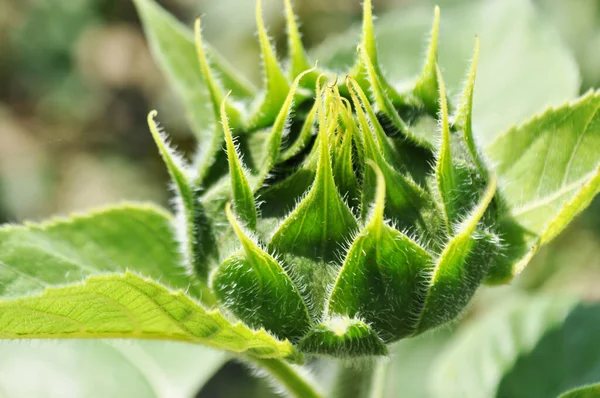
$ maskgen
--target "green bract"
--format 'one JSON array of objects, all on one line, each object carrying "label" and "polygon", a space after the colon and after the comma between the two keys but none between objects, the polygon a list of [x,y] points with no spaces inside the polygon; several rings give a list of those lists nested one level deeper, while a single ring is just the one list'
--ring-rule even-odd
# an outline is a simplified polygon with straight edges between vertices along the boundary
[{"label": "green bract", "polygon": [[[256,12],[266,88],[259,94],[249,93],[211,60],[202,41],[200,21],[196,22],[196,43],[199,66],[209,94],[215,125],[210,141],[203,141],[202,155],[192,166],[184,165],[166,144],[151,113],[148,122],[176,186],[181,243],[188,268],[209,284],[219,304],[251,328],[262,328],[293,343],[301,352],[344,357],[386,355],[388,344],[444,324],[460,315],[481,283],[505,283],[517,274],[538,247],[562,229],[566,222],[590,201],[598,187],[598,167],[578,156],[582,141],[599,139],[585,137],[587,128],[597,128],[598,95],[592,94],[563,109],[550,110],[537,121],[516,128],[499,137],[489,148],[479,148],[473,131],[472,110],[478,52],[478,38],[463,92],[457,104],[450,103],[437,60],[439,13],[437,7],[423,71],[407,89],[399,89],[385,77],[378,63],[370,0],[364,3],[363,38],[357,49],[356,66],[339,75],[311,64],[302,45],[290,2],[286,2],[290,59],[286,70],[279,65],[265,29],[259,0]],[[586,113],[591,119],[561,143],[574,147],[558,184],[543,184],[555,170],[546,163],[559,161],[551,140],[544,142],[548,154],[542,165],[528,153],[533,141],[550,133],[546,127],[557,128],[564,114]],[[525,168],[541,169],[540,182],[534,193],[514,181],[527,178]]]}]

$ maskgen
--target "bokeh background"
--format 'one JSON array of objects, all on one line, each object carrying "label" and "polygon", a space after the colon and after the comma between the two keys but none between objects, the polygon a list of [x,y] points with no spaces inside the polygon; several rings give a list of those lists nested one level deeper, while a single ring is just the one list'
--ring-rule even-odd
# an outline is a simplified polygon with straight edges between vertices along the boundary
[{"label": "bokeh background", "polygon": [[[194,151],[194,142],[176,97],[151,57],[134,4],[129,0],[0,0],[0,223],[42,219],[57,213],[63,214],[125,200],[153,201],[168,206],[167,174],[145,124],[147,112],[155,108],[161,110],[161,119],[176,145],[187,155]],[[589,298],[600,298],[600,203],[598,198],[555,242],[540,253],[516,284],[528,290],[574,291]],[[254,0],[160,0],[160,4],[189,25],[197,15],[205,15],[204,36],[253,81],[260,83],[258,48],[255,35]],[[533,4],[539,17],[551,26],[575,61],[580,73],[580,93],[600,85],[600,0],[535,0]],[[339,36],[361,21],[361,5],[358,0],[295,0],[306,47],[318,49],[326,39]],[[238,396],[268,396],[268,389],[263,382],[250,378],[246,369],[240,365],[228,364],[204,388],[201,397]],[[265,17],[280,51],[285,49],[284,24],[280,0],[263,0]],[[432,7],[434,2],[419,0],[373,0],[378,16],[418,7]],[[441,0],[443,18],[444,4],[467,10],[478,1]],[[432,14],[425,14],[424,24],[429,25]]]}]

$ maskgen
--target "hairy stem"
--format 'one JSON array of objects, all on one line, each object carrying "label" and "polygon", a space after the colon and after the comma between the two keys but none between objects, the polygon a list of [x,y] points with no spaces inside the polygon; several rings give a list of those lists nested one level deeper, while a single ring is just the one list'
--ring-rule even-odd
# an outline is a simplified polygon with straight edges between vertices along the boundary
[{"label": "hairy stem", "polygon": [[377,364],[373,374],[370,394],[368,398],[384,398],[385,386],[387,376],[388,368],[389,361],[382,361]]},{"label": "hairy stem", "polygon": [[286,389],[291,396],[299,398],[323,398],[323,395],[317,391],[316,387],[312,381],[307,379],[304,375],[299,372],[291,365],[279,359],[248,358],[266,372],[274,379]]},{"label": "hairy stem", "polygon": [[339,364],[338,372],[331,396],[337,398],[347,397],[364,398],[382,398],[387,364],[385,363],[363,363],[359,365],[351,365]]}]

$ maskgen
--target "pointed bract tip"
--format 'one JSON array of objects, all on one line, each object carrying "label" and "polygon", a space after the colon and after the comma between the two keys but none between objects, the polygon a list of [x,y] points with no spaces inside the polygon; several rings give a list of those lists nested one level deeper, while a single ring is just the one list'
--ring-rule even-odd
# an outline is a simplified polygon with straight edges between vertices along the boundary
[{"label": "pointed bract tip", "polygon": [[[288,97],[292,97],[293,99],[293,96],[298,88],[300,82],[303,77],[310,73],[315,71],[317,67],[317,63],[315,63],[315,65],[311,68],[307,69],[302,72],[297,76],[296,77],[293,82],[288,93]],[[287,98],[290,100],[291,102],[291,98]]]},{"label": "pointed bract tip", "polygon": [[337,86],[338,81],[338,77],[337,73],[334,73],[333,77],[333,81],[332,83],[327,85],[328,88],[332,89]]},{"label": "pointed bract tip", "polygon": [[291,0],[284,0],[285,11],[286,15],[287,23],[290,25],[292,25],[292,29],[296,32],[297,32],[297,27],[293,8]]},{"label": "pointed bract tip", "polygon": [[227,136],[228,134],[231,135],[226,108],[227,102],[228,99],[232,91],[230,90],[226,94],[221,102],[220,107],[220,117],[224,132]]},{"label": "pointed bract tip", "polygon": [[364,0],[363,3],[363,23],[367,25],[367,23],[372,25],[372,1],[370,0]]},{"label": "pointed bract tip", "polygon": [[323,84],[322,81],[323,79],[327,80],[327,76],[325,73],[321,73],[317,78],[316,83],[316,96],[315,100],[317,109],[317,111],[319,114],[319,123],[321,124],[322,121],[324,121],[324,116],[322,110],[321,112],[322,97],[324,90]]},{"label": "pointed bract tip", "polygon": [[159,149],[161,148],[163,139],[159,130],[159,126],[155,119],[157,119],[156,118],[158,114],[157,110],[151,110],[148,114],[147,119],[147,123],[149,127],[152,136],[154,140],[159,147]]},{"label": "pointed bract tip", "polygon": [[435,51],[436,56],[437,54],[438,40],[439,35],[440,15],[440,9],[437,5],[434,9],[434,16],[432,28],[431,33],[431,50],[432,54]]},{"label": "pointed bract tip", "polygon": [[327,78],[327,74],[323,72],[319,74],[316,81],[316,87],[317,87],[316,91],[318,94],[321,89],[322,85],[321,80],[325,78],[325,79]]},{"label": "pointed bract tip", "polygon": [[302,78],[302,77],[309,73],[316,71],[316,70],[318,67],[318,61],[319,60],[315,61],[314,66],[308,69],[307,69],[300,74],[300,75],[295,78],[299,80]]},{"label": "pointed bract tip", "polygon": [[266,28],[264,22],[262,3],[262,0],[256,0],[255,14],[256,22],[259,33],[259,37],[262,41],[263,37],[262,36],[264,33],[264,39],[267,39],[266,30]]},{"label": "pointed bract tip", "polygon": [[376,43],[373,20],[372,5],[371,0],[364,0],[363,5],[363,21],[362,44],[365,48],[371,58],[376,62],[377,58]]},{"label": "pointed bract tip", "polygon": [[259,38],[260,44],[262,48],[262,51],[265,51],[264,47],[270,47],[270,43],[269,43],[265,25],[264,24],[262,9],[262,5],[261,0],[256,0],[256,4],[255,15]]},{"label": "pointed bract tip", "polygon": [[431,35],[429,60],[431,61],[435,60],[437,63],[438,44],[439,36],[440,14],[440,9],[438,5],[434,9],[434,17]]},{"label": "pointed bract tip", "polygon": [[194,28],[194,39],[196,48],[196,52],[199,59],[202,64],[206,62],[206,57],[203,44],[202,37],[201,18],[199,17],[195,19]]},{"label": "pointed bract tip", "polygon": [[345,77],[345,82],[347,87],[350,88],[350,86],[354,84],[355,82],[354,78],[350,75],[348,73]]},{"label": "pointed bract tip", "polygon": [[373,35],[373,23],[372,4],[371,0],[363,0],[363,29],[366,34],[364,38],[368,38],[371,39]]},{"label": "pointed bract tip", "polygon": [[285,0],[285,14],[288,45],[289,63],[289,75],[292,79],[303,70],[307,69],[310,65],[302,41],[300,32],[296,20],[291,2],[291,0]]},{"label": "pointed bract tip", "polygon": [[194,29],[195,37],[198,38],[199,38],[201,31],[201,18],[199,17],[198,16],[195,20],[194,25]]},{"label": "pointed bract tip", "polygon": [[157,117],[158,113],[158,111],[156,110],[151,110],[148,114],[147,118],[148,124],[152,124],[156,122],[153,120]]},{"label": "pointed bract tip", "polygon": [[435,67],[436,76],[438,84],[440,106],[442,114],[442,117],[448,117],[448,112],[447,97],[445,84],[443,78],[443,76],[438,64],[436,62]]},{"label": "pointed bract tip", "polygon": [[476,35],[475,38],[475,45],[473,58],[473,62],[476,64],[478,60],[479,56],[480,46],[480,39],[478,35]]},{"label": "pointed bract tip", "polygon": [[255,7],[256,16],[257,20],[259,17],[262,21],[262,1],[260,0],[256,0]]}]

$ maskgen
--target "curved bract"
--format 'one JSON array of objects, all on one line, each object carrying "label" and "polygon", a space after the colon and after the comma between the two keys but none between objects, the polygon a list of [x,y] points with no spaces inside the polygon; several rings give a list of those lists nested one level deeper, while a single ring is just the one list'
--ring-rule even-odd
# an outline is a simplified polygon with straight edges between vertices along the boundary
[{"label": "curved bract", "polygon": [[[153,134],[174,179],[180,203],[182,242],[188,267],[206,278],[220,305],[250,327],[265,330],[294,344],[303,353],[344,357],[386,355],[386,345],[439,326],[459,316],[481,284],[509,281],[544,240],[544,233],[555,235],[567,223],[550,220],[536,239],[511,209],[515,199],[503,197],[514,190],[505,180],[507,166],[501,158],[493,161],[502,168],[497,172],[473,138],[472,109],[479,44],[476,38],[474,56],[459,103],[451,104],[437,60],[439,9],[435,8],[434,23],[422,73],[408,89],[400,90],[386,78],[378,64],[370,1],[364,1],[363,38],[358,47],[355,66],[344,75],[336,75],[310,63],[301,42],[290,1],[285,1],[291,62],[287,70],[279,64],[262,19],[259,1],[257,5],[258,34],[264,66],[265,88],[261,95],[231,97],[225,94],[230,88],[218,81],[202,41],[199,21],[196,26],[197,54],[216,120],[222,121],[211,140],[204,143],[203,160],[194,168],[176,161],[152,122]],[[580,184],[586,198],[570,197],[562,212],[572,217],[585,206],[598,190],[598,168],[592,168]],[[597,128],[598,95],[589,95],[582,106],[595,107],[585,128]],[[499,153],[508,152],[514,134],[498,140]]]}]

